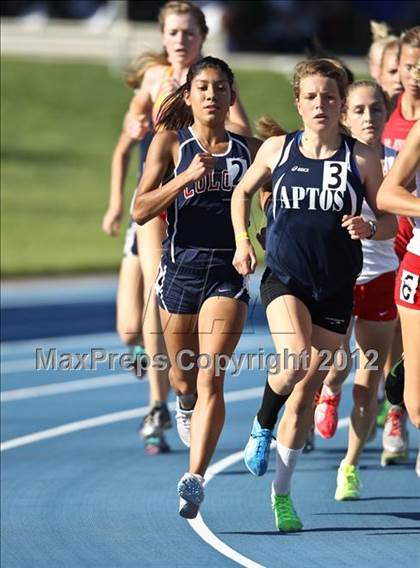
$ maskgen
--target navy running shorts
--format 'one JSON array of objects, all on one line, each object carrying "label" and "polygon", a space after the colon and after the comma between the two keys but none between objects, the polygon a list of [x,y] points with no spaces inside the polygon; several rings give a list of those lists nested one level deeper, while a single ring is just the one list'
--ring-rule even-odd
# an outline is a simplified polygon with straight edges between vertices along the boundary
[{"label": "navy running shorts", "polygon": [[265,309],[274,300],[283,295],[291,295],[302,301],[308,309],[311,315],[312,323],[326,330],[345,335],[351,319],[353,306],[353,286],[343,290],[339,295],[320,301],[310,297],[310,296],[297,286],[286,286],[273,274],[269,268],[266,268],[261,280],[260,289],[261,298]]},{"label": "navy running shorts", "polygon": [[205,300],[211,297],[230,297],[244,302],[248,305],[249,300],[248,281],[231,266],[220,266],[200,268],[173,263],[164,256],[159,267],[155,288],[160,307],[171,313],[178,314],[197,314]]}]

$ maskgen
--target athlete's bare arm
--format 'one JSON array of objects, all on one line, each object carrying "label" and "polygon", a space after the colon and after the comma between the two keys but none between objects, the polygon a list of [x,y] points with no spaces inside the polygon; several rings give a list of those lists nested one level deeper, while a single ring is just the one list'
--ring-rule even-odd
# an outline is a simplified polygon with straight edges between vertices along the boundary
[{"label": "athlete's bare arm", "polygon": [[173,131],[166,131],[156,134],[149,148],[142,178],[138,187],[133,212],[133,220],[142,225],[166,209],[186,187],[189,183],[197,181],[212,171],[215,163],[215,158],[211,155],[202,153],[196,154],[189,167],[166,184],[162,185],[163,180],[167,174],[173,167],[177,159],[179,147],[178,135]]},{"label": "athlete's bare arm", "polygon": [[[267,184],[271,183],[271,175],[284,145],[285,136],[270,138],[264,142],[258,151],[254,161],[239,184],[235,189],[232,196],[231,207],[232,222],[234,230],[236,236],[246,233],[249,221],[251,201],[252,195],[261,187]],[[237,271],[244,276],[254,272],[256,265],[256,259],[255,252],[252,245],[248,239],[244,239],[237,243],[237,247],[233,263]]]},{"label": "athlete's bare arm", "polygon": [[131,152],[133,145],[137,143],[129,137],[123,132],[121,134],[113,153],[111,169],[111,185],[108,209],[104,216],[102,223],[102,228],[105,233],[111,236],[115,236],[119,234],[122,216],[123,216],[124,196],[124,187]]},{"label": "athlete's bare arm", "polygon": [[[388,214],[378,210],[376,202],[376,197],[378,189],[383,179],[382,167],[379,159],[373,150],[366,145],[360,142],[356,142],[354,149],[354,156],[366,191],[365,196],[367,202],[377,218],[377,229],[373,238],[376,240],[381,240],[395,237],[398,227],[397,220],[394,215]],[[344,215],[342,226],[347,229],[352,239],[361,239],[370,237],[371,233],[370,223],[361,216],[356,216]]]},{"label": "athlete's bare arm", "polygon": [[410,216],[420,216],[420,199],[411,193],[407,188],[420,166],[420,120],[418,120],[411,130],[400,153],[397,157],[391,169],[379,189],[377,198],[379,207],[385,210],[399,215]]}]

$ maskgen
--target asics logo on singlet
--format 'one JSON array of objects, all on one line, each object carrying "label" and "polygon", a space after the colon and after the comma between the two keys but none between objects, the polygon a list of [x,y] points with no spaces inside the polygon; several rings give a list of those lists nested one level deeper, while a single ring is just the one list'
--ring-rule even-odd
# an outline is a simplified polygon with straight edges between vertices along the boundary
[{"label": "asics logo on singlet", "polygon": [[296,165],[291,168],[291,171],[296,172],[294,171],[300,172],[307,173],[309,172],[309,168],[304,168]]}]

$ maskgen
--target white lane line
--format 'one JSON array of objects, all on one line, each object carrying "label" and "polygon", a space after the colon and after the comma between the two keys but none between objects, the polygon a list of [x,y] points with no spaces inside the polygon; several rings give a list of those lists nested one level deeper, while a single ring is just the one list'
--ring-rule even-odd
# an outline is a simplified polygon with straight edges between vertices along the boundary
[{"label": "white lane line", "polygon": [[90,348],[90,346],[107,348],[111,346],[118,346],[121,350],[121,342],[119,342],[116,332],[106,332],[98,334],[98,333],[67,336],[46,337],[35,339],[22,340],[3,342],[0,345],[2,356],[15,355],[21,356],[22,351],[34,352],[37,347],[51,348],[49,347],[67,348],[74,351],[75,346],[79,349],[85,347]]},{"label": "white lane line", "polygon": [[[264,568],[264,566],[248,558],[229,546],[217,537],[209,528],[205,523],[200,512],[196,518],[188,521],[193,530],[197,533],[199,537],[218,552],[242,566],[249,568]],[[243,459],[243,449],[226,457],[209,467],[206,473],[206,479],[205,484],[207,484],[220,472]]]},{"label": "white lane line", "polygon": [[[3,442],[0,446],[0,451],[4,451],[79,431],[110,424],[129,420],[143,416],[148,412],[148,406],[114,413],[66,424],[57,427],[16,438]],[[248,568],[266,568],[261,565],[242,555],[221,541],[207,526],[200,513],[196,519],[188,521],[193,530],[208,544],[221,554]],[[219,473],[243,458],[243,450],[226,457],[210,466],[206,474],[206,483],[208,483]],[[225,402],[234,402],[259,398],[263,392],[263,387],[259,387],[226,393]],[[339,420],[337,428],[342,428],[348,425],[350,419],[347,417]],[[175,402],[168,405],[171,411],[175,408]]]},{"label": "white lane line", "polygon": [[32,359],[21,359],[14,361],[1,361],[1,373],[4,374],[17,373],[25,371],[36,371],[36,362],[35,355]]},{"label": "white lane line", "polygon": [[[62,436],[67,434],[109,424],[125,421],[144,416],[150,408],[146,406],[133,409],[117,412],[79,421],[64,424],[60,426],[11,439],[0,444],[0,451],[5,451],[11,449],[20,447],[44,440]],[[225,393],[225,402],[234,402],[258,398],[263,394],[263,387],[258,387]],[[171,411],[175,409],[175,402],[168,405]]]},{"label": "white lane line", "polygon": [[146,379],[140,381],[128,372],[115,375],[106,375],[90,379],[86,378],[82,379],[23,388],[8,390],[1,392],[0,398],[1,402],[7,402],[26,399],[88,390],[118,386],[126,384],[132,384],[146,381]]},{"label": "white lane line", "polygon": [[[196,518],[188,521],[191,527],[198,535],[202,539],[213,548],[220,553],[241,565],[247,568],[265,568],[263,565],[259,564],[238,552],[219,539],[209,528],[205,523],[200,512]],[[220,460],[209,467],[206,473],[205,486],[218,474],[243,459],[243,449],[230,455]],[[343,428],[349,425],[350,419],[348,416],[339,420],[337,428]]]}]

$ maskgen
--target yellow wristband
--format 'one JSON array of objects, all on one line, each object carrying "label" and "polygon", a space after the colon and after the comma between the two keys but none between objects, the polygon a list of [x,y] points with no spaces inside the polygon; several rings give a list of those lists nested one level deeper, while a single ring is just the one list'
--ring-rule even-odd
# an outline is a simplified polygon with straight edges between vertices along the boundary
[{"label": "yellow wristband", "polygon": [[245,240],[249,240],[249,236],[247,231],[245,231],[236,235],[235,236],[235,243],[237,244]]}]

